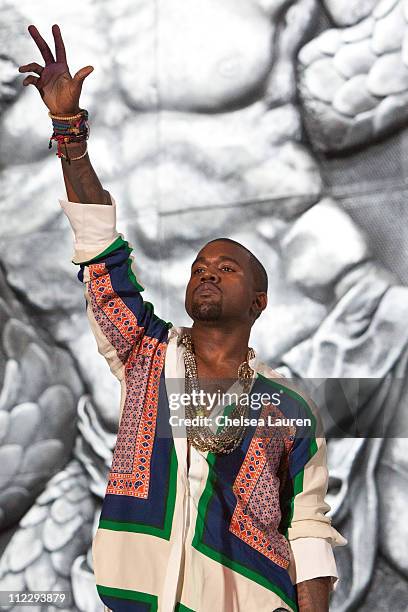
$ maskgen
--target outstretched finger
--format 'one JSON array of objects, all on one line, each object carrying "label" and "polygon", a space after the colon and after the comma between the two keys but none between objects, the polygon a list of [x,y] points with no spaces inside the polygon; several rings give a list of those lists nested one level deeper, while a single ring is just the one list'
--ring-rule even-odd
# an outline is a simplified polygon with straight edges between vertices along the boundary
[{"label": "outstretched finger", "polygon": [[37,29],[34,25],[31,25],[27,28],[30,34],[37,46],[40,51],[43,58],[47,64],[53,63],[54,59],[53,55],[47,43],[42,37]]},{"label": "outstretched finger", "polygon": [[67,63],[66,54],[65,48],[60,29],[58,25],[54,24],[52,27],[52,31],[55,44],[56,58],[56,62]]},{"label": "outstretched finger", "polygon": [[35,62],[33,62],[26,65],[23,65],[18,68],[19,72],[22,73],[29,72],[33,72],[39,75],[41,75],[41,74],[44,69],[41,65]]},{"label": "outstretched finger", "polygon": [[23,82],[23,86],[27,86],[31,84],[37,87],[40,80],[38,77],[34,77],[33,75],[30,75],[26,77]]}]

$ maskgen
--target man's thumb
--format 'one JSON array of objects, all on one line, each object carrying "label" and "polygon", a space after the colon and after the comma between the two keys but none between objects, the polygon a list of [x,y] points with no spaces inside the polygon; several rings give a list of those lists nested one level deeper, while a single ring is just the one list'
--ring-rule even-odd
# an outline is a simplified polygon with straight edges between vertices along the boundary
[{"label": "man's thumb", "polygon": [[82,83],[87,76],[93,72],[94,68],[91,66],[87,66],[82,68],[74,75],[73,79]]}]

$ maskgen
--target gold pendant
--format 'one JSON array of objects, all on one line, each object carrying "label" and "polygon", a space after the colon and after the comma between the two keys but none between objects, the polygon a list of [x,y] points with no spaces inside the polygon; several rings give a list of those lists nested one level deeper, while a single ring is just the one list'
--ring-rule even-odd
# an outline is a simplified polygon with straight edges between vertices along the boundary
[{"label": "gold pendant", "polygon": [[205,408],[201,406],[200,407],[196,409],[196,416],[203,417],[205,417],[207,412]]}]

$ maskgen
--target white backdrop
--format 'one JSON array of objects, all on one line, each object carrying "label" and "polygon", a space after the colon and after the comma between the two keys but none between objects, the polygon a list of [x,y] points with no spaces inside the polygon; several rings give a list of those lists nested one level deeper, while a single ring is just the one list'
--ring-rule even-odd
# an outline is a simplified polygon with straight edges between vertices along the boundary
[{"label": "white backdrop", "polygon": [[[72,262],[71,231],[57,201],[65,196],[59,162],[48,148],[50,121],[35,88],[22,88],[17,66],[41,59],[26,29],[33,22],[51,43],[51,24],[60,24],[72,71],[91,63],[96,70],[85,82],[82,104],[91,113],[90,155],[102,182],[118,202],[118,228],[135,248],[135,265],[147,295],[161,317],[179,324],[189,324],[183,306],[185,286],[194,254],[208,239],[224,235],[242,242],[264,262],[270,277],[269,307],[255,327],[251,343],[268,363],[286,366],[288,374],[306,379],[372,377],[379,383],[363,407],[390,415],[389,439],[329,441],[332,480],[330,494],[334,523],[349,537],[349,546],[337,554],[343,578],[333,600],[332,610],[408,610],[407,520],[407,442],[397,436],[404,421],[408,299],[406,183],[407,179],[408,59],[408,2],[404,0],[359,0],[351,4],[340,0],[131,0],[73,0],[65,5],[49,1],[0,0],[0,200],[1,211],[0,267],[0,442],[0,590],[68,589],[73,591],[75,605],[69,610],[101,611],[94,587],[90,542],[100,509],[118,423],[119,389],[97,350],[85,317],[83,290]],[[327,391],[325,401],[336,401]]]}]

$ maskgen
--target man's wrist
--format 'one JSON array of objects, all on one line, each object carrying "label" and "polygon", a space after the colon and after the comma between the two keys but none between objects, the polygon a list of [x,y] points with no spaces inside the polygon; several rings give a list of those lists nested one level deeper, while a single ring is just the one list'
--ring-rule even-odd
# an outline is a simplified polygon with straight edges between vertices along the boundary
[{"label": "man's wrist", "polygon": [[71,142],[65,143],[63,144],[63,148],[67,147],[67,149],[71,152],[76,152],[76,151],[80,152],[85,150],[87,146],[87,141],[83,141],[79,142]]},{"label": "man's wrist", "polygon": [[321,577],[301,582],[296,585],[297,590],[298,606],[299,612],[328,612],[329,608],[329,600],[332,583],[332,577]]},{"label": "man's wrist", "polygon": [[74,144],[86,142],[89,136],[88,113],[87,109],[80,109],[78,113],[73,115],[63,115],[65,116],[54,115],[50,112],[48,113],[52,121],[53,131],[49,143],[49,147],[51,150],[53,141],[57,142],[57,157],[64,158],[69,162],[77,159],[81,159],[86,156],[87,148],[83,149],[83,153],[79,156],[73,157],[68,153],[68,145],[72,143]]},{"label": "man's wrist", "polygon": [[82,160],[87,156],[88,152],[88,147],[86,141],[78,143],[67,143],[62,146],[60,152],[60,158],[62,162],[70,165],[72,161],[77,161]]},{"label": "man's wrist", "polygon": [[67,142],[63,144],[64,148],[65,146],[69,147],[70,150],[76,148],[80,149],[80,148],[84,149],[86,147],[87,141],[85,140],[81,141],[75,142]]},{"label": "man's wrist", "polygon": [[80,106],[77,106],[77,107],[63,111],[59,109],[58,111],[54,110],[48,109],[51,114],[55,116],[61,117],[68,116],[74,116],[80,112],[81,110]]}]

